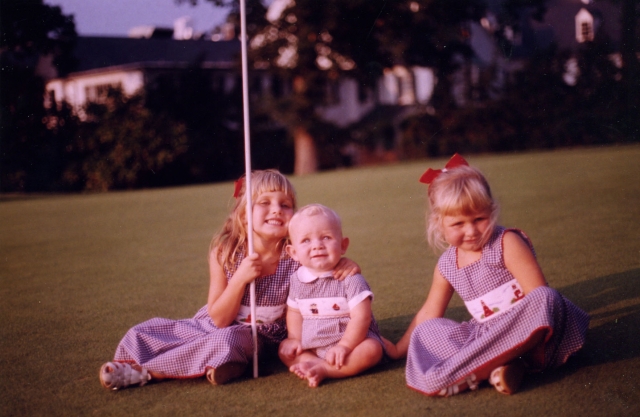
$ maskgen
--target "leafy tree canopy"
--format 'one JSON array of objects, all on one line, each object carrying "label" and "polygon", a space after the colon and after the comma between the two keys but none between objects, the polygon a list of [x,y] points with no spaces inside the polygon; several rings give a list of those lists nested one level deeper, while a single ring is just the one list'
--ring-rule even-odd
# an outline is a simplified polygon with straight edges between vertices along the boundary
[{"label": "leafy tree canopy", "polygon": [[0,50],[3,54],[10,51],[18,63],[35,55],[54,53],[59,57],[56,61],[59,73],[63,74],[69,71],[73,64],[71,54],[74,42],[77,37],[73,15],[64,15],[60,7],[43,4],[43,0],[0,0]]},{"label": "leafy tree canopy", "polygon": [[[470,56],[468,23],[482,19],[490,2],[481,0],[425,0],[403,1],[369,0],[273,0],[268,14],[263,2],[256,0],[247,0],[248,34],[251,40],[250,54],[254,67],[264,69],[285,80],[294,88],[292,92],[277,99],[263,101],[269,116],[286,126],[296,145],[306,143],[305,148],[310,151],[308,167],[296,167],[296,172],[312,171],[316,169],[313,140],[309,133],[311,126],[318,124],[316,108],[325,103],[327,85],[343,76],[355,79],[363,86],[373,87],[384,69],[399,65],[411,66],[416,65],[434,67],[438,77],[436,97],[442,97],[442,103],[448,103],[450,85],[447,78],[457,66],[460,57]],[[546,0],[506,0],[502,6],[500,20],[516,22],[518,11],[525,7],[533,9],[536,16],[543,13]],[[217,6],[230,7],[230,20],[237,20],[238,1],[206,0]],[[195,4],[198,0],[176,0]]]}]

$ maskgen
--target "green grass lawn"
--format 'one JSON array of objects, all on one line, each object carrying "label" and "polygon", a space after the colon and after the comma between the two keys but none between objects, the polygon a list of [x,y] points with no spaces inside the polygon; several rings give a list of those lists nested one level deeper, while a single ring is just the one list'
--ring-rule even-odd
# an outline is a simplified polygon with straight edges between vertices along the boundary
[{"label": "green grass lawn", "polygon": [[[206,302],[208,285],[207,252],[210,239],[226,215],[234,188],[231,183],[153,190],[86,195],[39,196],[20,199],[5,198],[0,204],[0,415],[217,415],[291,415],[308,416],[367,415],[436,415],[440,416],[479,415],[640,415],[640,149],[639,145],[503,155],[470,156],[469,162],[484,171],[502,207],[501,224],[523,229],[532,238],[548,282],[592,315],[586,348],[559,370],[528,377],[518,395],[504,397],[484,383],[479,390],[445,399],[427,397],[406,388],[403,361],[389,363],[347,380],[329,381],[313,391],[275,360],[261,364],[261,378],[243,380],[215,388],[204,379],[176,380],[115,392],[104,391],[98,380],[99,365],[111,359],[118,341],[131,326],[155,316],[179,319],[190,317]],[[359,263],[376,296],[373,309],[384,336],[397,341],[424,300],[437,258],[424,239],[425,187],[416,180],[427,166],[442,167],[445,159],[331,172],[293,179],[301,205],[317,201],[336,209],[343,219],[345,233],[352,241],[347,255]],[[460,299],[455,297],[446,315],[459,321],[469,318]]]}]

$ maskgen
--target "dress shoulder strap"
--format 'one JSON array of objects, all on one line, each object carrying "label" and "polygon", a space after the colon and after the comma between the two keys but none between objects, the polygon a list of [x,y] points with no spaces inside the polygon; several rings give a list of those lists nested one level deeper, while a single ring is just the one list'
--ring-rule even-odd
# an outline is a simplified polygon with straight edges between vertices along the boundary
[{"label": "dress shoulder strap", "polygon": [[537,258],[536,254],[535,249],[531,240],[522,230],[515,228],[509,228],[505,229],[505,232],[510,231],[515,233],[519,235],[527,244],[531,250],[535,258],[536,256]]}]

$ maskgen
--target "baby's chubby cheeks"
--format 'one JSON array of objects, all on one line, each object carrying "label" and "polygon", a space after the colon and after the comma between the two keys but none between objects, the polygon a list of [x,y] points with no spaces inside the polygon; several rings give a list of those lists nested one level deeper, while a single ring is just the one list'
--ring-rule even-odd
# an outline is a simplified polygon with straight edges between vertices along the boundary
[{"label": "baby's chubby cheeks", "polygon": [[325,206],[318,204],[313,204],[301,208],[291,219],[289,223],[289,234],[291,242],[286,249],[290,256],[318,276],[332,271],[346,252],[350,240],[342,235],[341,221],[336,212]]}]

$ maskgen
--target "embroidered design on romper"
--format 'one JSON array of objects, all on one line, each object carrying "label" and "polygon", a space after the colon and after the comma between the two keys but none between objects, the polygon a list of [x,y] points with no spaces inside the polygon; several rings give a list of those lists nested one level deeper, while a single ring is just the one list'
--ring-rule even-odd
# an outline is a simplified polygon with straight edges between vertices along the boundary
[{"label": "embroidered design on romper", "polygon": [[523,298],[524,298],[524,295],[519,288],[517,288],[515,284],[512,286],[514,297],[511,301],[512,304],[518,301]]},{"label": "embroidered design on romper", "polygon": [[316,304],[314,303],[310,305],[310,310],[312,314],[319,314],[319,312]]},{"label": "embroidered design on romper", "polygon": [[498,308],[494,308],[493,312],[482,300],[480,301],[483,309],[484,315],[481,317],[484,318],[488,317],[500,310]]},{"label": "embroidered design on romper", "polygon": [[[250,324],[252,319],[251,314],[249,314],[243,321],[244,323],[248,323]],[[264,322],[262,320],[258,319],[256,319],[256,324],[263,324]]]}]

